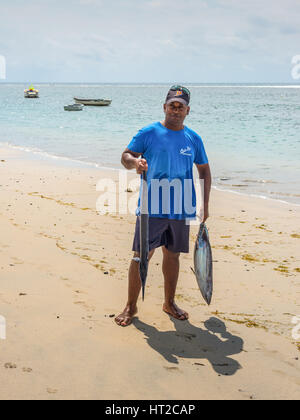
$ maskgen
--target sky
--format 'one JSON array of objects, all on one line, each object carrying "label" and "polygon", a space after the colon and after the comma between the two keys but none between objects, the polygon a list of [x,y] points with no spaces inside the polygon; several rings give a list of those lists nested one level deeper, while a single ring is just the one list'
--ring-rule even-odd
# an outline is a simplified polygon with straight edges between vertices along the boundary
[{"label": "sky", "polygon": [[293,83],[292,72],[292,58],[300,53],[300,0],[101,0],[0,0],[0,55],[6,60],[6,79],[0,82],[62,82],[119,83],[167,83],[171,82],[208,83]]}]

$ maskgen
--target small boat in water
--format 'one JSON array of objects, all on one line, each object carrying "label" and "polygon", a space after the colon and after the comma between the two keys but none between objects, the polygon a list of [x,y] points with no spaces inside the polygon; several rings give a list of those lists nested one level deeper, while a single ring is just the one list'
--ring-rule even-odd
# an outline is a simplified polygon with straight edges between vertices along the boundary
[{"label": "small boat in water", "polygon": [[82,111],[84,106],[81,104],[72,104],[70,105],[64,106],[64,110],[67,111]]},{"label": "small boat in water", "polygon": [[29,88],[24,90],[24,97],[27,98],[39,98],[39,91],[36,89],[31,85]]},{"label": "small boat in water", "polygon": [[79,104],[82,104],[86,106],[108,106],[111,104],[112,100],[106,99],[82,99],[74,97],[75,102]]}]

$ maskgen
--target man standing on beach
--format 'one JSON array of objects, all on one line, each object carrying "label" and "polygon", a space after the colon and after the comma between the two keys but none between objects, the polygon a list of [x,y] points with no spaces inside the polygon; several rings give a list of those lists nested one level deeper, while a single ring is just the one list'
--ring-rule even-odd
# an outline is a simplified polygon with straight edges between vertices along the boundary
[{"label": "man standing on beach", "polygon": [[[196,218],[196,197],[193,179],[193,165],[196,164],[200,179],[204,180],[204,214],[203,221],[205,222],[209,216],[209,200],[211,185],[211,173],[207,157],[202,140],[199,135],[183,124],[190,111],[190,93],[188,89],[182,86],[173,86],[169,91],[164,105],[165,121],[157,122],[142,129],[132,140],[122,155],[122,163],[127,170],[136,169],[138,174],[148,171],[149,238],[149,261],[153,255],[156,248],[162,247],[163,255],[162,269],[164,277],[165,299],[163,311],[179,320],[187,320],[189,315],[175,304],[175,294],[179,275],[180,253],[189,253],[189,237],[190,227],[187,221]],[[137,220],[133,247],[134,255],[129,268],[129,276],[128,299],[127,304],[123,312],[114,319],[119,326],[128,326],[137,312],[137,302],[141,289],[138,260],[140,250],[139,229],[139,216]],[[162,189],[167,183],[169,187],[167,200]]]}]

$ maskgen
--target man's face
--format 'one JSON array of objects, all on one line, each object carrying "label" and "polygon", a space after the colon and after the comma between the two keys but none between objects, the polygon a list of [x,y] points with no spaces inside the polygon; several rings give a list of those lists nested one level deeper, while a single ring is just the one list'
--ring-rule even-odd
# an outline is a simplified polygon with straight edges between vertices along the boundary
[{"label": "man's face", "polygon": [[176,125],[183,124],[184,121],[190,110],[190,107],[189,107],[185,105],[180,102],[175,101],[168,104],[164,104],[164,110],[166,118],[166,121]]}]

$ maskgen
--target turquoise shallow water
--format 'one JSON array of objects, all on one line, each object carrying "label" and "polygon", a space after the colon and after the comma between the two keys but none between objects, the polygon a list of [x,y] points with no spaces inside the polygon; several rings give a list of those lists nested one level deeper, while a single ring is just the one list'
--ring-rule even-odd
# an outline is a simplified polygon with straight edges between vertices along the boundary
[{"label": "turquoise shallow water", "polygon": [[[189,85],[192,94],[191,113],[186,122],[189,127],[195,130],[202,136],[212,168],[214,186],[222,189],[272,198],[300,204],[300,86],[251,86],[247,85],[233,86],[218,85],[214,86]],[[40,90],[40,99],[24,99],[23,92],[25,85],[0,83],[0,142],[29,150],[81,161],[100,166],[119,168],[121,154],[133,136],[141,127],[163,119],[163,104],[169,85],[69,85],[43,84],[35,86]],[[63,106],[73,102],[73,96],[103,98],[112,98],[111,107],[87,107],[81,112],[65,112]]]}]

